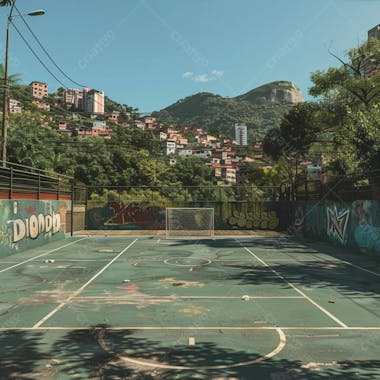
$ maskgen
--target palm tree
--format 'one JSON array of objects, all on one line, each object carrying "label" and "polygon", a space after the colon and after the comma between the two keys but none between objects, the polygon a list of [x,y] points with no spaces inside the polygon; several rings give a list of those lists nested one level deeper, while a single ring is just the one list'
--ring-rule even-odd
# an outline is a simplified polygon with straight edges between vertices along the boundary
[{"label": "palm tree", "polygon": [[[14,86],[20,84],[21,80],[21,74],[14,74],[8,76],[8,85],[10,86]],[[4,66],[3,64],[0,64],[0,81],[3,82],[4,82],[5,71]]]},{"label": "palm tree", "polygon": [[0,5],[1,7],[8,6],[12,6],[13,4],[13,0],[0,0]]},{"label": "palm tree", "polygon": [[[21,75],[19,74],[12,74],[14,75],[9,75],[7,79],[7,84],[10,86],[15,86],[21,83]],[[11,13],[12,13],[14,5],[15,5],[15,0],[0,0],[0,7],[12,7],[11,9]],[[5,69],[3,64],[0,64],[0,80],[2,84],[4,82],[5,74]]]}]

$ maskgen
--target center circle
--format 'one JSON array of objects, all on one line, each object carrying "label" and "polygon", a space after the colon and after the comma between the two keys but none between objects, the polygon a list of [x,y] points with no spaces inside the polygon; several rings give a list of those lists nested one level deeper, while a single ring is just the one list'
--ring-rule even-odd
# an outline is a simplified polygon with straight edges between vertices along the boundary
[{"label": "center circle", "polygon": [[246,360],[241,361],[215,364],[203,365],[178,365],[161,362],[153,359],[149,359],[149,355],[144,354],[142,358],[132,356],[119,352],[114,351],[109,344],[105,336],[106,334],[106,329],[102,329],[99,331],[98,340],[99,344],[105,352],[126,362],[126,363],[154,368],[181,370],[203,370],[226,369],[248,366],[254,364],[273,358],[282,351],[286,344],[286,336],[280,328],[274,328],[273,330],[277,332],[279,339],[277,346],[271,351],[266,354],[262,354],[261,356],[254,355],[253,359],[246,358]]},{"label": "center circle", "polygon": [[169,258],[164,260],[164,263],[168,265],[180,267],[186,267],[203,266],[210,265],[213,261],[209,259],[200,258],[184,257],[172,257],[174,258]]}]

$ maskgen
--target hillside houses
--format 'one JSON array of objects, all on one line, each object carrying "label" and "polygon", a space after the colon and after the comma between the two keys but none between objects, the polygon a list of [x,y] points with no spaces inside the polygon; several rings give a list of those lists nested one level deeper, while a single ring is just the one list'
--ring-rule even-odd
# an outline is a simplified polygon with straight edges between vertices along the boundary
[{"label": "hillside houses", "polygon": [[[270,167],[271,163],[266,161],[260,141],[244,147],[236,141],[230,138],[216,136],[203,128],[184,125],[172,126],[161,123],[153,116],[145,115],[140,117],[132,112],[128,113],[126,107],[121,107],[115,103],[117,109],[109,110],[112,103],[108,101],[106,113],[104,92],[87,88],[62,90],[57,96],[48,97],[48,87],[45,83],[34,81],[30,86],[33,92],[33,101],[38,107],[51,114],[50,123],[54,122],[56,132],[69,138],[87,139],[92,138],[112,139],[115,128],[125,128],[137,134],[140,129],[161,143],[161,154],[160,159],[165,161],[167,165],[175,165],[181,160],[191,157],[195,157],[201,160],[213,171],[216,183],[225,184],[234,184],[243,182],[246,170],[251,164],[260,167]],[[22,103],[14,99],[9,99],[9,112],[14,114],[23,112]],[[57,107],[65,112],[54,112]]]}]

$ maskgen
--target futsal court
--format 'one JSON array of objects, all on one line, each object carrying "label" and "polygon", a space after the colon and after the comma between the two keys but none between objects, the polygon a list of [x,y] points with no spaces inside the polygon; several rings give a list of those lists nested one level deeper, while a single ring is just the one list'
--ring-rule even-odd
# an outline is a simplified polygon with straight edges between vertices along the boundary
[{"label": "futsal court", "polygon": [[118,236],[78,236],[0,259],[0,379],[7,379],[219,379],[269,379],[273,380],[308,379],[380,379],[380,267],[373,259],[319,243],[302,243],[284,236],[238,236],[197,239],[166,238],[161,236],[134,237]]}]

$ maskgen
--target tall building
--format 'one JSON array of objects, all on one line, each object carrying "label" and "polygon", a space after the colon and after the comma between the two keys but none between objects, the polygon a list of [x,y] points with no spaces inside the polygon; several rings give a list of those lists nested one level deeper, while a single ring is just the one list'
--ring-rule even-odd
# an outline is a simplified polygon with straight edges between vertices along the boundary
[{"label": "tall building", "polygon": [[36,98],[41,99],[48,96],[48,85],[45,83],[36,81],[32,81],[30,85],[32,89],[32,94],[34,98]]},{"label": "tall building", "polygon": [[375,39],[380,39],[380,25],[378,25],[376,26],[370,30],[368,32],[368,39],[374,38]]},{"label": "tall building", "polygon": [[68,108],[71,108],[75,110],[81,110],[82,108],[83,92],[82,90],[72,89],[66,89],[63,93],[63,101]]},{"label": "tall building", "polygon": [[[30,83],[30,86],[32,90],[32,94],[33,98],[38,99],[43,99],[47,97],[48,95],[48,86],[47,84],[43,82],[34,81]],[[36,105],[39,109],[46,111],[50,111],[50,106],[48,103],[38,100],[33,100],[32,103]]]},{"label": "tall building", "polygon": [[104,93],[103,91],[93,90],[95,89],[84,88],[83,91],[83,111],[86,112],[94,114],[104,114]]},{"label": "tall building", "polygon": [[[373,54],[373,55],[366,57],[362,64],[362,70],[365,75],[369,77],[370,77],[379,72],[380,70],[380,61],[377,56]],[[368,31],[368,40],[375,39],[380,39],[380,25],[378,25]]]},{"label": "tall building", "polygon": [[235,124],[235,139],[238,145],[242,146],[246,146],[248,145],[247,132],[247,126],[244,124]]}]

